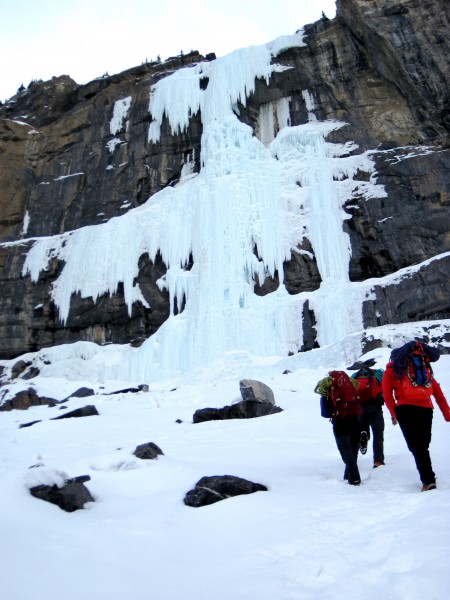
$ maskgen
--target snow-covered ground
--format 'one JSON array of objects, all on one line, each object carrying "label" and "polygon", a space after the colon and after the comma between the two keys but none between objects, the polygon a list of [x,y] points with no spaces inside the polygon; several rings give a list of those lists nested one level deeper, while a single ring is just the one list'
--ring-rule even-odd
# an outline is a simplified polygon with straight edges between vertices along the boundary
[{"label": "snow-covered ground", "polygon": [[[258,366],[261,380],[272,388],[281,413],[255,419],[191,423],[194,410],[207,406],[220,407],[240,400],[239,378],[225,378],[220,368],[206,370],[190,379],[151,385],[149,393],[105,395],[69,400],[68,409],[95,403],[100,416],[50,421],[61,413],[58,406],[0,413],[0,470],[1,492],[0,532],[1,598],[26,600],[43,595],[49,600],[66,599],[126,600],[231,599],[285,600],[290,599],[447,600],[450,588],[448,561],[450,550],[450,427],[436,408],[431,453],[439,489],[422,494],[415,465],[398,427],[393,427],[385,409],[386,432],[385,437],[386,466],[373,471],[371,449],[359,461],[363,484],[357,489],[342,482],[343,465],[337,451],[330,424],[319,415],[319,398],[312,389],[327,371],[322,368],[299,369],[283,375],[280,364],[248,365],[250,374]],[[231,498],[203,508],[186,507],[182,498],[203,475],[234,475],[267,485],[269,491]],[[31,497],[27,486],[57,477],[60,471],[70,477],[88,474],[92,478],[86,485],[96,500],[77,512],[67,513],[56,506]],[[84,384],[104,392],[123,388],[126,382],[103,383],[103,389],[89,381],[39,377],[15,387],[33,384],[40,393],[62,399]],[[443,355],[434,368],[445,394],[450,398],[450,355]],[[152,441],[165,453],[156,460],[144,461],[132,454],[137,445]],[[377,367],[385,367],[390,352],[386,347],[365,355],[377,359]],[[19,424],[41,419],[40,423],[19,430]]]}]

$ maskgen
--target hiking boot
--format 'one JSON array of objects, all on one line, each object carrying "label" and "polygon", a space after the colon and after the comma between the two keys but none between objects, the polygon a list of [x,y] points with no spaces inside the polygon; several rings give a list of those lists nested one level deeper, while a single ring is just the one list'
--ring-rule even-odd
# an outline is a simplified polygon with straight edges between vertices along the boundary
[{"label": "hiking boot", "polygon": [[422,492],[428,491],[436,489],[436,483],[432,483],[428,484],[424,484],[421,489],[421,493]]},{"label": "hiking boot", "polygon": [[374,469],[380,467],[378,466],[383,466],[386,464],[382,461],[375,461],[373,467]]},{"label": "hiking boot", "polygon": [[355,486],[359,486],[361,484],[361,480],[356,480],[350,481],[349,479],[348,483],[351,485]]},{"label": "hiking boot", "polygon": [[365,455],[367,451],[368,439],[368,434],[366,431],[362,431],[360,437],[360,450],[361,454]]}]

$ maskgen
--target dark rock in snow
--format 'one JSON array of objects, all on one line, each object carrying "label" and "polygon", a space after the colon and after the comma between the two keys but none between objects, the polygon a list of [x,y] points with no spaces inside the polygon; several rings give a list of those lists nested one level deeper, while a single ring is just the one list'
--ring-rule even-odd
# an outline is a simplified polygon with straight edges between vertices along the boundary
[{"label": "dark rock in snow", "polygon": [[[57,417],[53,418],[49,420],[58,420],[68,418],[75,418],[91,416],[99,415],[98,411],[94,405],[90,405],[65,413]],[[41,420],[38,420],[30,422],[21,424],[18,428],[24,428],[29,427],[37,423],[42,422]],[[67,407],[63,406],[60,408],[63,409]]]},{"label": "dark rock in snow", "polygon": [[193,416],[193,422],[197,423],[214,420],[241,419],[255,418],[272,414],[282,412],[281,408],[275,405],[275,400],[273,392],[266,384],[255,380],[245,379],[240,381],[240,390],[243,400],[235,404],[219,408],[206,408],[196,410]]},{"label": "dark rock in snow", "polygon": [[122,393],[133,393],[148,392],[150,387],[146,384],[140,384],[140,385],[136,387],[132,387],[119,390],[105,394],[106,395],[113,395]]},{"label": "dark rock in snow", "polygon": [[38,406],[42,405],[55,406],[59,403],[54,399],[39,396],[35,390],[31,387],[26,390],[19,391],[13,398],[7,400],[0,405],[0,411],[9,411],[14,409],[19,410],[26,410],[31,406]]},{"label": "dark rock in snow", "polygon": [[145,443],[137,446],[133,454],[137,457],[141,459],[156,459],[160,455],[164,455],[161,449],[153,442],[148,442],[150,443]]},{"label": "dark rock in snow", "polygon": [[266,491],[269,489],[264,485],[255,483],[239,477],[227,475],[221,476],[207,476],[203,477],[196,483],[194,488],[187,493],[184,499],[184,504],[193,507],[198,507],[212,504],[230,497],[241,495],[250,494],[259,491]]},{"label": "dark rock in snow", "polygon": [[347,370],[351,371],[355,371],[366,368],[372,368],[375,364],[376,363],[375,359],[368,359],[365,361],[357,361],[347,368]]},{"label": "dark rock in snow", "polygon": [[13,366],[11,370],[11,379],[15,379],[19,377],[32,363],[30,361],[18,360]]},{"label": "dark rock in snow", "polygon": [[31,495],[39,499],[55,504],[67,512],[73,512],[84,507],[86,503],[95,501],[88,489],[83,483],[90,480],[90,476],[86,475],[69,479],[65,481],[63,486],[59,488],[55,485],[51,486],[47,485],[40,485],[30,488]]},{"label": "dark rock in snow", "polygon": [[206,408],[196,410],[193,416],[193,423],[199,423],[213,420],[246,419],[260,417],[282,412],[283,409],[268,402],[250,401],[243,400],[233,405],[220,408]]},{"label": "dark rock in snow", "polygon": [[25,423],[19,425],[19,429],[21,428],[25,428],[30,427],[35,424],[42,422],[41,420],[36,420],[34,421],[33,421]]},{"label": "dark rock in snow", "polygon": [[71,398],[81,398],[90,396],[95,394],[94,390],[90,388],[86,387],[81,387],[67,397],[64,401],[66,401],[70,399]]},{"label": "dark rock in snow", "polygon": [[53,418],[49,420],[57,420],[69,418],[75,418],[93,416],[99,415],[98,411],[94,405],[87,405],[87,406],[79,408],[69,412],[63,414],[57,417]]},{"label": "dark rock in snow", "polygon": [[31,379],[38,376],[40,374],[40,370],[36,367],[31,367],[22,375],[22,379],[27,380]]}]

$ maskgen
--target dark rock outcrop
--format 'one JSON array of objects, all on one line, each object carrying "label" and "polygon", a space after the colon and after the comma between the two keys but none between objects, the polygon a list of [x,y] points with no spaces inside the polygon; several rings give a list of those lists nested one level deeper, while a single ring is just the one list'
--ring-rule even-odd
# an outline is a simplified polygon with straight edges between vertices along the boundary
[{"label": "dark rock outcrop", "polygon": [[16,393],[13,398],[11,398],[3,402],[0,406],[0,411],[21,410],[26,410],[31,406],[42,406],[40,405],[54,406],[58,404],[58,401],[54,399],[41,396],[38,395],[35,389],[31,387]]},{"label": "dark rock outcrop", "polygon": [[57,417],[52,418],[51,420],[58,420],[70,418],[78,418],[91,416],[95,416],[99,415],[98,411],[94,405],[88,405],[83,407],[67,412]]},{"label": "dark rock outcrop", "polygon": [[86,387],[81,387],[76,390],[76,391],[72,393],[70,397],[80,398],[89,396],[94,395],[94,390],[90,388]]},{"label": "dark rock outcrop", "polygon": [[126,388],[107,393],[107,394],[104,395],[112,395],[128,393],[135,393],[148,392],[150,387],[146,384],[140,384],[140,385],[136,387]]},{"label": "dark rock outcrop", "polygon": [[270,387],[260,381],[245,379],[239,382],[240,390],[243,400],[232,405],[219,408],[206,408],[196,410],[193,416],[193,423],[199,423],[214,420],[241,419],[255,418],[277,413],[282,412],[281,408],[275,405],[275,400],[273,392]]},{"label": "dark rock outcrop", "polygon": [[147,460],[150,459],[156,459],[160,455],[165,455],[162,451],[156,444],[152,442],[147,442],[149,443],[142,444],[136,447],[135,451],[132,453],[138,458]]},{"label": "dark rock outcrop", "polygon": [[352,371],[357,371],[361,369],[370,368],[372,368],[375,364],[375,359],[369,359],[365,361],[358,361],[354,362],[351,366],[347,367],[347,370]]},{"label": "dark rock outcrop", "polygon": [[196,483],[194,488],[187,493],[184,499],[184,504],[193,507],[199,507],[209,505],[234,496],[254,493],[258,491],[268,491],[267,487],[261,484],[255,483],[239,477],[227,475],[217,476],[203,477]]},{"label": "dark rock outcrop", "polygon": [[235,404],[219,408],[205,408],[196,410],[193,416],[193,423],[199,423],[214,420],[243,419],[256,418],[282,412],[283,409],[268,402],[263,402],[247,401],[243,400]]},{"label": "dark rock outcrop", "polygon": [[[67,412],[62,415],[55,417],[49,420],[58,420],[70,418],[78,418],[90,416],[94,416],[99,415],[98,411],[94,405],[89,405],[84,407]],[[24,428],[29,427],[37,423],[43,422],[40,420],[35,420],[35,421],[24,423],[18,426],[20,428]],[[60,408],[65,409],[65,405]]]},{"label": "dark rock outcrop", "polygon": [[65,481],[63,487],[44,485],[39,485],[29,489],[31,495],[39,499],[55,504],[67,512],[73,512],[80,509],[84,509],[84,504],[95,501],[90,492],[84,483],[90,480],[90,476],[85,475],[73,478]]},{"label": "dark rock outcrop", "polygon": [[[352,249],[349,276],[353,282],[386,277],[418,264],[423,266],[403,277],[377,285],[363,307],[364,327],[450,318],[449,270],[450,192],[449,188],[450,78],[450,21],[448,0],[337,0],[337,17],[332,20],[324,19],[305,27],[306,45],[286,50],[273,60],[289,68],[273,73],[269,81],[259,80],[245,105],[239,105],[239,118],[259,134],[258,116],[262,106],[288,97],[291,126],[308,122],[308,109],[303,93],[308,89],[318,120],[335,119],[348,124],[328,136],[330,143],[356,142],[360,153],[368,151],[376,166],[376,181],[385,186],[386,197],[367,200],[357,191],[344,207],[348,217],[344,224]],[[83,341],[140,345],[160,327],[169,316],[169,294],[157,285],[168,269],[159,253],[153,262],[145,252],[139,259],[137,281],[146,304],[135,301],[129,315],[122,286],[94,300],[73,293],[68,321],[62,324],[49,292],[65,264],[55,257],[36,282],[21,274],[25,258],[35,236],[50,236],[105,222],[143,204],[153,194],[180,181],[182,165],[189,161],[197,173],[200,169],[201,113],[192,114],[186,130],[174,132],[166,118],[162,121],[160,141],[149,142],[149,87],[179,68],[205,60],[196,51],[161,63],[149,63],[79,87],[68,75],[34,83],[0,107],[0,358],[9,359],[53,345]],[[322,283],[313,250],[306,237],[301,246],[292,250],[284,265],[284,282],[289,295],[317,290]],[[299,352],[317,347],[314,312],[307,300],[299,308],[304,314],[304,343]],[[111,120],[116,100],[132,97],[126,123],[112,131]],[[254,283],[256,295],[272,293],[279,285],[279,273]],[[354,177],[363,186],[373,175],[359,171]]]}]

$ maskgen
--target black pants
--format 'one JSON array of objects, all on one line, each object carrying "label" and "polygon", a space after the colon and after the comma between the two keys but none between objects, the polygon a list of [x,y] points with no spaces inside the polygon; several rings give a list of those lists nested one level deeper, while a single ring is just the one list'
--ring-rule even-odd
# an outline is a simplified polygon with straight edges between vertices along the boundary
[{"label": "black pants", "polygon": [[425,408],[412,405],[401,405],[396,407],[396,416],[409,450],[413,455],[420,478],[423,484],[427,485],[431,483],[435,483],[435,473],[433,472],[429,450],[429,446],[431,439],[433,412],[433,408]]},{"label": "black pants", "polygon": [[344,478],[351,484],[359,484],[361,479],[357,463],[357,458],[359,449],[361,428],[358,417],[354,416],[338,417],[333,420],[333,432],[335,437],[338,450],[345,465]]},{"label": "black pants", "polygon": [[369,440],[370,438],[370,430],[372,431],[373,445],[373,463],[380,462],[384,463],[384,420],[382,406],[378,401],[373,402],[368,402],[361,405],[362,410],[360,418],[361,426],[361,430],[367,432]]}]

